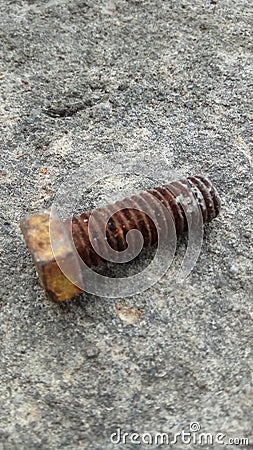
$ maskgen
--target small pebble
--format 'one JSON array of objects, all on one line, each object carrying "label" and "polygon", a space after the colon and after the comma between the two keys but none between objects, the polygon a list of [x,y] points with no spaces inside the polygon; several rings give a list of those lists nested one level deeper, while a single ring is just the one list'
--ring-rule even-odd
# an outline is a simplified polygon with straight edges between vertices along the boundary
[{"label": "small pebble", "polygon": [[237,266],[235,265],[231,265],[229,269],[230,274],[235,275],[239,272],[239,270]]},{"label": "small pebble", "polygon": [[91,347],[87,348],[86,352],[86,356],[89,358],[93,358],[99,355],[100,351],[99,350],[96,346],[89,346]]}]

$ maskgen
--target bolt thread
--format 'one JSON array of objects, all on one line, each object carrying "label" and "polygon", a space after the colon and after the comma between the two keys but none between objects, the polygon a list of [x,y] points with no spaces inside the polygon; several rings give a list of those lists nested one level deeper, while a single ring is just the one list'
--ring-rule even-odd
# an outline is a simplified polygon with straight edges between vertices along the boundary
[{"label": "bolt thread", "polygon": [[[196,201],[193,210],[190,214],[196,214],[200,209],[204,223],[208,223],[218,215],[220,210],[220,200],[217,192],[212,183],[206,178],[202,176],[196,176],[175,181],[165,186],[155,188],[123,200],[117,202],[113,205],[106,206],[97,210],[101,219],[96,222],[95,230],[100,252],[104,257],[99,256],[94,249],[90,240],[88,231],[89,219],[93,210],[88,211],[78,216],[74,216],[72,220],[72,233],[74,243],[79,254],[82,259],[89,267],[98,265],[101,261],[105,260],[108,252],[106,245],[106,240],[111,248],[116,251],[121,252],[127,248],[128,244],[126,238],[128,232],[135,229],[141,232],[143,237],[143,246],[146,247],[157,243],[158,239],[158,235],[156,226],[153,220],[149,217],[148,211],[153,218],[155,214],[159,216],[162,210],[163,217],[160,217],[159,224],[163,228],[159,231],[165,235],[169,232],[169,229],[165,214],[159,203],[166,207],[170,212],[174,223],[177,235],[182,235],[187,229],[187,200],[192,199],[192,194]],[[103,217],[108,217],[108,213],[110,217],[105,227]],[[135,244],[134,240],[137,236],[131,236],[133,245]],[[118,209],[115,213],[115,207]],[[142,211],[143,208],[146,212]]]}]

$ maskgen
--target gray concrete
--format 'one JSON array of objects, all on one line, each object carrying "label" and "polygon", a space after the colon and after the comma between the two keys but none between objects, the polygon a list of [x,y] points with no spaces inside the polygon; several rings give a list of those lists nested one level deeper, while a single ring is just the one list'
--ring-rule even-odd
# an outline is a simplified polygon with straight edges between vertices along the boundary
[{"label": "gray concrete", "polygon": [[[253,323],[252,280],[252,154],[250,149],[252,109],[252,4],[250,0],[156,0],[68,1],[1,1],[1,245],[1,320],[0,449],[71,449],[166,448],[158,445],[110,444],[110,435],[120,426],[123,432],[174,432],[188,429],[191,422],[199,422],[202,431],[215,434],[221,432],[229,437],[248,437],[253,446],[252,411],[252,329]],[[19,229],[19,219],[28,212],[41,210],[51,204],[59,186],[67,173],[95,156],[108,154],[121,162],[126,148],[137,154],[139,146],[149,149],[152,145],[166,153],[172,167],[186,174],[203,173],[209,176],[217,186],[222,198],[222,212],[219,218],[207,227],[200,258],[191,275],[183,285],[169,283],[166,276],[149,290],[132,298],[107,299],[85,294],[60,307],[45,299]],[[197,448],[224,448],[217,444]],[[185,448],[180,442],[172,448]],[[242,445],[228,448],[247,448]]]}]

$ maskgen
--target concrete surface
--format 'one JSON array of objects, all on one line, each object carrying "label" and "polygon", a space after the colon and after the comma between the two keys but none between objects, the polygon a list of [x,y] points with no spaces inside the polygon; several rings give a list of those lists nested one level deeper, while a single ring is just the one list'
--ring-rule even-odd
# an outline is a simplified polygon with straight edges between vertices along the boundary
[{"label": "concrete surface", "polygon": [[[7,0],[1,2],[1,292],[0,312],[1,318],[0,449],[67,449],[170,448],[162,445],[111,443],[110,435],[121,426],[122,432],[151,433],[187,431],[192,422],[198,422],[203,432],[222,433],[228,437],[248,438],[253,446],[252,338],[253,316],[252,293],[252,155],[251,145],[252,95],[252,4],[250,0],[151,0],[71,1]],[[207,228],[200,257],[192,273],[182,286],[167,282],[166,276],[146,292],[130,298],[104,299],[85,294],[62,306],[50,303],[40,289],[33,265],[21,235],[18,220],[27,213],[40,210],[50,205],[65,175],[71,170],[98,155],[111,155],[117,161],[123,161],[125,147],[137,155],[139,146],[149,149],[150,145],[166,150],[171,167],[186,174],[205,173],[215,183],[222,197],[222,214]],[[217,442],[212,445],[191,445],[195,448],[226,448]],[[179,441],[172,448],[188,447]],[[247,448],[242,444],[228,448]]]}]

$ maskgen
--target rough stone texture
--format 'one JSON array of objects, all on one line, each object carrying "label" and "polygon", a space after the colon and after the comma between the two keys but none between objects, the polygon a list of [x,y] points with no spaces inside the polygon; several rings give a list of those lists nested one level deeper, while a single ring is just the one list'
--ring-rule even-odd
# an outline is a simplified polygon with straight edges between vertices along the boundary
[{"label": "rough stone texture", "polygon": [[[164,448],[157,445],[111,444],[109,435],[120,426],[124,432],[173,432],[188,429],[191,422],[200,422],[202,432],[249,438],[253,445],[252,412],[252,337],[253,316],[252,293],[252,164],[250,120],[252,116],[252,4],[250,0],[154,0],[69,1],[7,0],[1,4],[1,247],[1,324],[0,449],[62,449]],[[190,277],[181,285],[170,284],[166,277],[146,292],[130,298],[105,299],[86,294],[60,307],[45,299],[20,232],[19,219],[28,212],[37,211],[50,205],[65,175],[71,170],[96,156],[108,154],[118,162],[123,160],[125,147],[137,154],[139,146],[148,148],[164,149],[171,166],[188,174],[202,173],[209,175],[221,193],[223,209],[220,218],[207,227],[200,257]],[[223,448],[218,443],[204,448]],[[172,448],[184,448],[179,443]],[[232,445],[228,448],[247,448]]]}]

